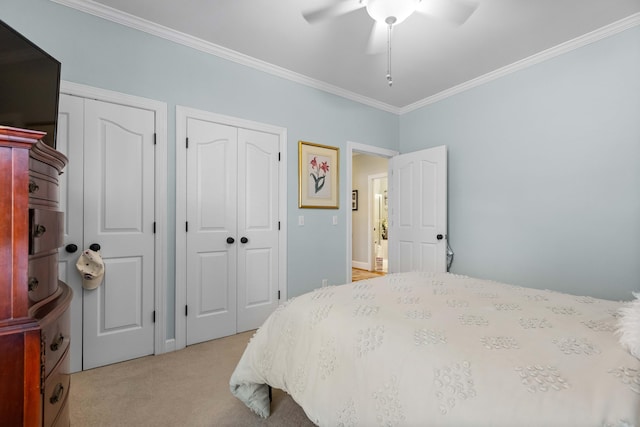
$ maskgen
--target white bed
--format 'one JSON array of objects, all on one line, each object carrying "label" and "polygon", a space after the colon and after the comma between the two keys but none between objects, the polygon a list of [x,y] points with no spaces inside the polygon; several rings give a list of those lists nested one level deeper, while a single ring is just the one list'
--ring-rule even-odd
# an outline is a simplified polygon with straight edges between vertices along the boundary
[{"label": "white bed", "polygon": [[320,426],[640,426],[640,361],[621,345],[616,330],[624,303],[515,286],[451,274],[401,273],[340,286],[325,287],[290,300],[275,311],[252,338],[230,380],[231,391],[262,418],[270,415],[268,386],[284,390],[301,406],[311,421]]}]

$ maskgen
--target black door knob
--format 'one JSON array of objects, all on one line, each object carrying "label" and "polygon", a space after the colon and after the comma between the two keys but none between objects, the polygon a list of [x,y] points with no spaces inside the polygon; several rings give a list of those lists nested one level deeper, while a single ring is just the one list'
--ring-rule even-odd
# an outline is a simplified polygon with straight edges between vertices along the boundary
[{"label": "black door knob", "polygon": [[101,247],[99,244],[95,243],[89,246],[89,249],[95,252],[100,251]]},{"label": "black door knob", "polygon": [[443,235],[442,234],[438,234],[436,237],[437,237],[437,240],[441,240],[443,239]]},{"label": "black door knob", "polygon": [[235,242],[234,238],[230,237],[229,236],[226,240],[227,243],[229,244],[233,244]]},{"label": "black door knob", "polygon": [[241,243],[243,243],[243,244],[248,242],[248,238],[244,237],[241,238]]},{"label": "black door knob", "polygon": [[74,244],[67,244],[65,247],[66,252],[70,253],[74,253],[78,250],[78,246]]}]

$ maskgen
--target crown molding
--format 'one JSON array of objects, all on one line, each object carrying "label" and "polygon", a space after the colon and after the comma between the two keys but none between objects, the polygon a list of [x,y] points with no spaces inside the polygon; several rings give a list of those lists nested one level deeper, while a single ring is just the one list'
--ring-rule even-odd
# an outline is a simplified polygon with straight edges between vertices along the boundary
[{"label": "crown molding", "polygon": [[640,12],[618,21],[548,49],[506,66],[498,69],[466,82],[443,91],[400,109],[399,114],[401,115],[434,103],[507,75],[524,69],[529,67],[603,39],[609,37],[636,26],[640,25]]},{"label": "crown molding", "polygon": [[502,77],[611,36],[636,26],[640,25],[640,12],[593,31],[473,79],[401,108],[369,98],[341,88],[246,55],[238,52],[123,12],[90,0],[49,0],[54,2],[110,21],[208,53],[306,86],[320,90],[384,111],[399,115],[405,114]]},{"label": "crown molding", "polygon": [[203,40],[135,16],[120,11],[91,0],[50,0],[53,2],[150,34],[210,54],[295,82],[364,104],[374,108],[399,115],[399,108],[346,90],[269,63],[221,46]]}]

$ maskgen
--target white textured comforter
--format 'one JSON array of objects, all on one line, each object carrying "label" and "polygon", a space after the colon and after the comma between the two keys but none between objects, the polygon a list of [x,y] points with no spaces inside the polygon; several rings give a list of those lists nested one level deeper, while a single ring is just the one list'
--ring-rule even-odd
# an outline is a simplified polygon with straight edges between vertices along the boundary
[{"label": "white textured comforter", "polygon": [[256,413],[264,417],[269,415],[268,385],[288,392],[314,423],[323,426],[640,426],[640,362],[619,345],[615,334],[617,311],[622,303],[515,286],[450,274],[402,273],[340,286],[322,288],[291,300],[275,311],[253,337],[230,380],[231,391]]}]

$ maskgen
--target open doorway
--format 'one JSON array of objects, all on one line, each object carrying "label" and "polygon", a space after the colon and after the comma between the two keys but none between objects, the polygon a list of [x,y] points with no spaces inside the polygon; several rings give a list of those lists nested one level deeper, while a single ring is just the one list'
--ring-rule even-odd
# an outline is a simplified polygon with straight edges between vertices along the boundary
[{"label": "open doorway", "polygon": [[[384,254],[384,247],[388,232],[383,233],[385,212],[384,196],[389,197],[387,179],[389,158],[399,154],[395,151],[356,143],[347,143],[347,188],[352,198],[352,206],[351,215],[347,214],[347,282],[354,280],[354,270],[357,275],[382,273],[388,264],[388,258]],[[376,270],[376,258],[380,258],[378,268]]]},{"label": "open doorway", "polygon": [[[369,211],[369,229],[372,234],[368,242],[369,249],[373,263],[370,270],[379,273],[386,273],[388,270],[388,232],[389,228],[388,215],[388,176],[386,172],[382,174],[369,175],[369,198],[370,202]],[[385,163],[388,163],[385,158]]]}]

